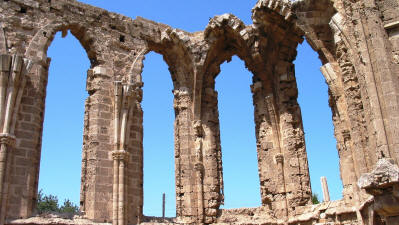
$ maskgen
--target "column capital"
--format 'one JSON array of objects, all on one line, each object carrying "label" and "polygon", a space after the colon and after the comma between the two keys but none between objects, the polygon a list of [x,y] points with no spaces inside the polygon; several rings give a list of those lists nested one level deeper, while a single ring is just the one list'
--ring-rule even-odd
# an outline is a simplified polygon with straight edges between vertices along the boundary
[{"label": "column capital", "polygon": [[195,120],[191,123],[193,123],[194,135],[195,137],[199,138],[203,136],[202,123],[202,121],[200,120]]},{"label": "column capital", "polygon": [[187,109],[190,107],[190,98],[191,92],[189,88],[185,87],[181,87],[172,91],[175,97],[174,100],[174,109],[180,111]]},{"label": "column capital", "polygon": [[92,75],[96,76],[100,76],[111,77],[113,76],[113,72],[112,68],[111,68],[107,66],[99,65],[100,66],[96,66],[90,70],[92,70]]},{"label": "column capital", "polygon": [[129,153],[125,150],[115,150],[111,152],[111,153],[113,160],[122,160],[127,161],[129,157]]},{"label": "column capital", "polygon": [[203,163],[199,162],[198,162],[196,163],[195,163],[194,167],[196,171],[200,171],[200,172],[204,171],[205,168],[204,167]]},{"label": "column capital", "polygon": [[180,88],[173,90],[172,93],[173,93],[175,97],[179,98],[180,97],[186,96],[190,96],[190,89],[186,87],[180,87]]},{"label": "column capital", "polygon": [[0,144],[5,144],[9,146],[14,147],[16,143],[16,137],[13,135],[6,133],[1,133],[0,136]]},{"label": "column capital", "polygon": [[284,159],[284,158],[283,154],[279,153],[277,154],[276,154],[274,158],[275,158],[276,163],[283,163]]},{"label": "column capital", "polygon": [[[139,102],[143,101],[142,100],[142,91],[141,87],[143,86],[143,83],[128,83],[121,81],[114,81],[114,88],[115,86],[114,92],[114,96],[120,100],[122,104],[119,106],[123,108],[127,108],[131,106],[133,101],[130,99],[136,100]],[[115,107],[118,107],[119,104],[116,104]]]}]

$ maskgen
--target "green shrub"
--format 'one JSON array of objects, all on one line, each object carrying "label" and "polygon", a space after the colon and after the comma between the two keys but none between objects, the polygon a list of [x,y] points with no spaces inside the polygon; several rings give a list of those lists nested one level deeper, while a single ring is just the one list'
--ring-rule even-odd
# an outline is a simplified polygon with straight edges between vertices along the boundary
[{"label": "green shrub", "polygon": [[313,195],[312,193],[312,203],[315,204],[319,204],[320,202],[318,198],[318,195],[314,193]]},{"label": "green shrub", "polygon": [[37,200],[37,209],[39,214],[54,212],[59,213],[67,213],[74,214],[79,212],[79,207],[73,203],[68,199],[65,200],[62,206],[59,206],[58,201],[58,197],[53,195],[45,195],[41,189],[38,193]]},{"label": "green shrub", "polygon": [[67,198],[64,202],[63,206],[61,206],[59,210],[60,210],[61,213],[78,213],[79,211],[79,210],[78,206],[73,203],[68,199]]},{"label": "green shrub", "polygon": [[50,195],[45,195],[41,189],[38,194],[37,201],[37,209],[39,214],[41,214],[47,212],[59,212],[58,199],[56,196]]}]

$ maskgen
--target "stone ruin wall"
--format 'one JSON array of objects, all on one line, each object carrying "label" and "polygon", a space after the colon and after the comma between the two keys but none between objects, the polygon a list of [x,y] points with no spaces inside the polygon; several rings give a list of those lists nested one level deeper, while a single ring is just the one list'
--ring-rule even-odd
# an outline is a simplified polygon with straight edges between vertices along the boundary
[{"label": "stone ruin wall", "polygon": [[[301,0],[293,2],[281,0],[259,0],[253,9],[253,24],[246,25],[233,15],[227,14],[213,17],[203,32],[190,33],[138,17],[133,19],[71,0],[5,0],[0,3],[0,134],[0,224],[23,224],[24,219],[34,216],[35,212],[41,149],[41,141],[48,70],[51,60],[47,56],[47,49],[58,31],[66,35],[68,30],[78,39],[86,51],[92,65],[87,74],[87,92],[82,159],[82,176],[80,208],[85,218],[95,223],[107,222],[116,225],[137,224],[147,219],[142,213],[143,203],[143,112],[141,108],[142,84],[141,75],[145,54],[152,51],[162,54],[169,68],[174,87],[175,131],[176,223],[193,224],[227,223],[244,224],[398,224],[399,216],[397,189],[399,184],[397,165],[399,161],[399,105],[399,0]],[[223,201],[223,180],[219,125],[215,79],[223,62],[230,59],[236,54],[253,74],[252,92],[255,116],[257,147],[262,206],[258,208],[226,210],[218,209]],[[344,187],[342,200],[311,206],[311,188],[300,108],[298,104],[294,65],[297,45],[306,38],[323,63],[321,70],[329,87],[329,102],[332,110],[342,179]],[[388,179],[374,181],[372,177],[381,177],[381,167]]]}]

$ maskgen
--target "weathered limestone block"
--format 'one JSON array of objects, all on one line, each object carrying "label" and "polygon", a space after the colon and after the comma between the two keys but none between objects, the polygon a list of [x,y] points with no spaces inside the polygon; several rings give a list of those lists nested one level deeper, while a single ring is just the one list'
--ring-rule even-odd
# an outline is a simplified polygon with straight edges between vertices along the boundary
[{"label": "weathered limestone block", "polygon": [[[87,73],[87,83],[86,88],[90,96],[86,99],[85,106],[85,121],[83,143],[82,167],[81,200],[81,209],[89,219],[96,221],[111,221],[112,217],[112,165],[112,158],[109,157],[109,152],[112,151],[112,117],[110,116],[113,110],[112,103],[113,98],[110,94],[113,89],[112,83],[113,71],[103,64],[90,69]],[[104,171],[110,171],[105,174]]]},{"label": "weathered limestone block", "polygon": [[201,174],[195,169],[196,163],[195,138],[191,110],[192,102],[190,89],[186,87],[181,87],[172,91],[175,96],[174,101],[175,115],[176,113],[175,122],[175,150],[176,166],[175,170],[176,176],[176,203],[177,201],[176,213],[180,221],[178,222],[187,223],[195,223],[199,220],[198,197],[204,193],[197,192],[202,188],[202,184],[197,182],[201,180]]},{"label": "weathered limestone block", "polygon": [[[394,186],[399,184],[399,167],[395,164],[394,160],[390,159],[383,158],[378,161],[374,170],[370,173],[363,174],[360,178],[358,182],[359,187],[365,189],[369,194],[377,195],[383,193],[383,189],[390,186]],[[399,193],[393,192],[396,197]]]},{"label": "weathered limestone block", "polygon": [[220,143],[219,116],[217,101],[218,93],[209,87],[203,94],[201,112],[202,114],[203,140],[202,145],[204,168],[204,191],[205,223],[210,223],[216,220],[218,210],[220,206],[224,201],[223,184],[222,155]]},{"label": "weathered limestone block", "polygon": [[383,158],[378,161],[376,166],[374,170],[370,173],[363,174],[360,178],[358,182],[359,187],[363,189],[368,193],[374,196],[373,210],[374,210],[386,221],[387,225],[396,224],[398,220],[399,216],[399,167],[395,163],[393,159],[389,159]]}]

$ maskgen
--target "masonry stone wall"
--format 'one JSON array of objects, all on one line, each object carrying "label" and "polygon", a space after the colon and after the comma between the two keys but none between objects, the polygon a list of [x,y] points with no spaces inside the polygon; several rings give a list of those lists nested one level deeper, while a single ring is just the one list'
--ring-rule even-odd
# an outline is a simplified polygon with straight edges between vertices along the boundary
[{"label": "masonry stone wall", "polygon": [[[143,113],[141,106],[143,61],[146,54],[152,51],[162,54],[169,69],[174,88],[175,131],[176,218],[173,223],[192,224],[231,223],[244,224],[326,224],[333,223],[356,224],[396,224],[396,209],[381,199],[396,199],[393,192],[384,184],[363,185],[361,177],[383,166],[379,161],[389,159],[393,165],[399,162],[398,142],[399,118],[398,104],[399,46],[399,1],[361,0],[357,1],[335,0],[259,0],[252,10],[253,25],[246,25],[232,14],[216,15],[202,32],[190,33],[139,17],[135,20],[72,0],[9,0],[0,2],[0,129],[0,224],[37,224],[50,223],[44,219],[34,222],[28,218],[34,216],[38,182],[46,88],[51,59],[47,57],[47,49],[58,31],[67,36],[67,30],[78,39],[84,48],[91,63],[86,79],[89,96],[85,104],[80,210],[87,223],[110,223],[117,225],[145,223],[148,219],[143,213]],[[253,75],[251,86],[255,116],[255,127],[262,206],[251,209],[220,210],[224,200],[222,157],[218,105],[218,94],[215,90],[215,78],[220,72],[220,65],[236,54]],[[321,69],[329,88],[329,102],[333,115],[334,130],[340,162],[340,173],[343,183],[343,199],[312,206],[310,179],[301,112],[297,99],[298,91],[295,76],[296,47],[305,39],[319,55],[322,65]],[[392,214],[383,213],[378,207],[386,203]],[[389,187],[397,187],[394,178],[390,180]],[[71,221],[58,221],[58,224],[75,224]],[[376,187],[384,193],[382,198],[378,192],[372,191]]]}]

